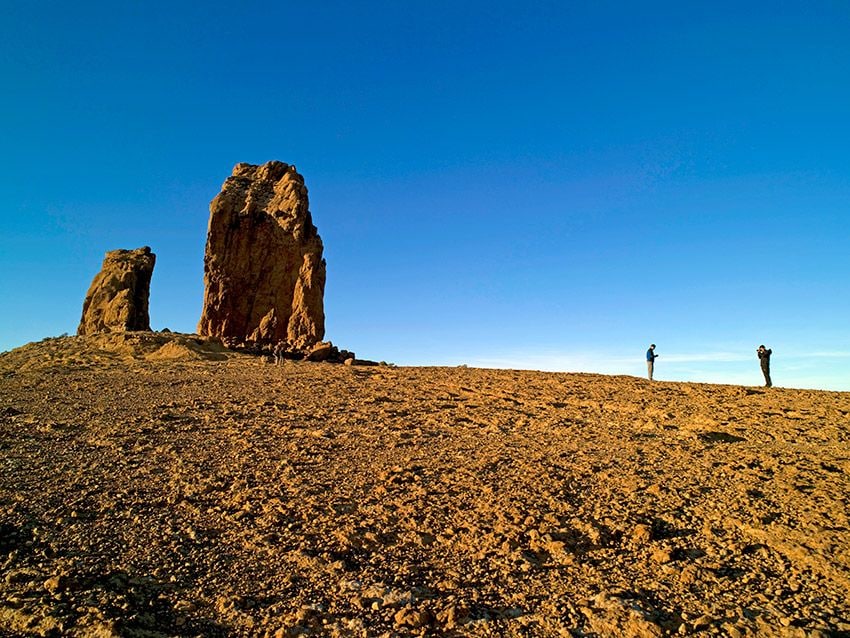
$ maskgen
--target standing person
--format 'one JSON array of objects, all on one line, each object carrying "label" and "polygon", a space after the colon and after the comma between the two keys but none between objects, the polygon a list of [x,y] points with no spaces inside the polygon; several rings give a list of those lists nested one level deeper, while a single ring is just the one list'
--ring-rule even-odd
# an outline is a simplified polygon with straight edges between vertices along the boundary
[{"label": "standing person", "polygon": [[273,352],[276,365],[281,365],[283,361],[285,352],[286,352],[288,344],[284,341],[280,340],[275,346]]},{"label": "standing person", "polygon": [[653,380],[654,365],[654,361],[659,355],[654,353],[656,346],[655,344],[651,344],[646,354],[647,366],[648,372],[648,376],[649,380]]},{"label": "standing person", "polygon": [[757,350],[757,354],[760,360],[760,365],[766,382],[765,387],[772,387],[772,383],[770,375],[770,357],[772,353],[772,349],[766,349],[764,345],[760,345]]}]

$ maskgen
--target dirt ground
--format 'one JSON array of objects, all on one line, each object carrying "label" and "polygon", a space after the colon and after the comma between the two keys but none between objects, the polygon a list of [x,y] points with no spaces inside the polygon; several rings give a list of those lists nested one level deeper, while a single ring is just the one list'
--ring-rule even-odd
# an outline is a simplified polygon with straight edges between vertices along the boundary
[{"label": "dirt ground", "polygon": [[139,636],[753,636],[850,636],[850,393],[657,382],[631,377],[457,368],[366,367],[290,362],[276,367],[260,358],[231,354],[190,336],[147,335],[49,339],[0,356],[0,635]]}]

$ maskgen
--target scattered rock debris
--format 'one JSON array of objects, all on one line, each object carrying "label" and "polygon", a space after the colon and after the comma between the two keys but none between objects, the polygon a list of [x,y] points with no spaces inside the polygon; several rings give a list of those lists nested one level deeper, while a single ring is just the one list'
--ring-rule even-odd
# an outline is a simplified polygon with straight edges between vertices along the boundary
[{"label": "scattered rock debris", "polygon": [[164,357],[147,357],[168,345],[149,336],[121,342],[122,355],[81,337],[47,340],[0,356],[0,634],[44,636],[743,636],[828,637],[850,633],[850,394],[655,382],[629,377],[455,368],[336,366],[290,360],[274,367],[255,357],[224,352],[209,342],[179,341]]}]

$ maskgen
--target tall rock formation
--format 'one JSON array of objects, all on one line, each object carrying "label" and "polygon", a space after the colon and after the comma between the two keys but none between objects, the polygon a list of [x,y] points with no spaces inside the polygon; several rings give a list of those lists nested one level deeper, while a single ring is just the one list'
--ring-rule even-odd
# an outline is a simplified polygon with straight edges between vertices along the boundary
[{"label": "tall rock formation", "polygon": [[210,206],[210,217],[205,255],[205,290],[202,314],[198,327],[198,334],[219,337],[230,343],[256,342],[270,344],[285,341],[295,348],[308,348],[324,337],[323,295],[326,275],[322,241],[312,221],[304,179],[293,167],[277,160],[259,166],[243,163],[237,165]]},{"label": "tall rock formation", "polygon": [[101,332],[142,331],[150,330],[149,309],[149,295],[151,279],[156,257],[148,246],[132,250],[115,250],[106,253],[100,272],[94,278],[84,301],[81,320],[76,334],[83,335]]}]

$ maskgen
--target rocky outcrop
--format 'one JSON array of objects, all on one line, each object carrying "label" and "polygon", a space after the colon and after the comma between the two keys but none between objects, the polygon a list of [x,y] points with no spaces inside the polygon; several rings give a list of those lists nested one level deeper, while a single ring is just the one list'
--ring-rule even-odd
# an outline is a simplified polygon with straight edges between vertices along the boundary
[{"label": "rocky outcrop", "polygon": [[305,349],[321,341],[324,335],[323,299],[325,280],[325,265],[322,241],[312,221],[304,179],[294,167],[281,162],[273,161],[259,166],[243,163],[237,165],[210,206],[210,217],[205,255],[205,290],[202,314],[198,327],[199,334],[219,337],[229,344],[240,343],[273,344],[284,341],[292,348]]},{"label": "rocky outcrop", "polygon": [[150,330],[149,309],[149,298],[150,284],[156,258],[148,246],[132,250],[115,250],[106,253],[100,272],[96,275],[87,293],[77,334],[84,335],[102,332],[137,331]]}]

